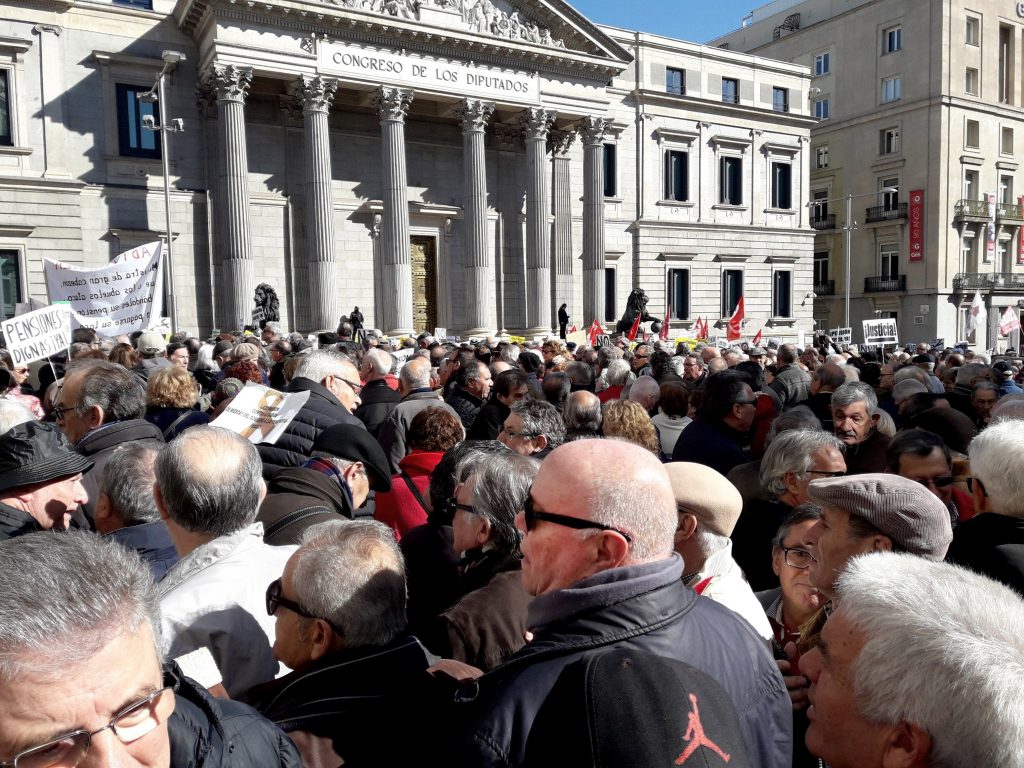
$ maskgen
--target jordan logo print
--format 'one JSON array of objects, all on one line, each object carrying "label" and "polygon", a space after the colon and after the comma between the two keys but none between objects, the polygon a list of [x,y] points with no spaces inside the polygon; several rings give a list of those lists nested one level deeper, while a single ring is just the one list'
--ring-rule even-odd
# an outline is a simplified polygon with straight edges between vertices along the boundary
[{"label": "jordan logo print", "polygon": [[694,710],[688,714],[688,726],[683,738],[688,742],[686,747],[675,761],[675,765],[682,765],[702,746],[719,755],[725,763],[729,763],[730,755],[725,752],[707,737],[700,719],[697,696],[691,693],[689,697]]}]

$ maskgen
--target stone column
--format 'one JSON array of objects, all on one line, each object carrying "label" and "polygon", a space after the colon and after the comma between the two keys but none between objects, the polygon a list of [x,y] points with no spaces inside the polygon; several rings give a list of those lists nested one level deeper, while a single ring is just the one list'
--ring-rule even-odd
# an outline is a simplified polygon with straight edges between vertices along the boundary
[{"label": "stone column", "polygon": [[552,317],[557,323],[557,308],[566,303],[571,317],[570,325],[574,324],[579,328],[587,325],[580,313],[582,308],[576,305],[573,294],[571,185],[569,152],[576,138],[575,131],[552,131],[550,139],[552,154],[554,235],[552,261],[551,304]]},{"label": "stone column", "polygon": [[588,116],[582,120],[580,126],[584,148],[584,210],[583,233],[583,326],[588,327],[595,318],[603,322],[605,296],[604,285],[605,256],[604,235],[604,141],[607,124],[606,118]]},{"label": "stone column", "polygon": [[484,143],[486,126],[494,110],[493,104],[474,99],[467,99],[455,109],[456,118],[460,120],[463,132],[464,202],[464,217],[466,233],[464,336],[483,335],[493,332],[490,295],[492,286],[491,261],[487,232],[487,195],[485,149]]},{"label": "stone column", "polygon": [[526,336],[552,331],[552,318],[550,308],[550,237],[548,222],[549,211],[547,173],[547,136],[556,113],[540,108],[530,108],[522,117],[527,159],[527,289],[527,323]]},{"label": "stone column", "polygon": [[331,189],[332,179],[330,142],[328,121],[330,108],[338,82],[327,78],[304,76],[290,86],[291,94],[301,106],[304,120],[304,158],[306,170],[306,218],[307,222],[309,315],[312,327],[316,329],[332,329],[336,327],[340,316],[337,294],[337,272],[333,207]]},{"label": "stone column", "polygon": [[407,335],[413,332],[410,241],[404,127],[405,118],[413,97],[413,92],[391,87],[380,87],[374,97],[374,105],[379,113],[382,129],[383,209],[381,227],[381,273],[383,305],[376,309],[382,328],[387,335]]},{"label": "stone column", "polygon": [[213,91],[217,103],[220,156],[218,172],[221,200],[218,209],[218,244],[221,248],[218,258],[221,270],[223,304],[219,304],[218,323],[222,329],[237,329],[250,322],[255,284],[254,266],[252,261],[244,103],[252,78],[252,69],[215,65],[205,78],[205,85]]}]

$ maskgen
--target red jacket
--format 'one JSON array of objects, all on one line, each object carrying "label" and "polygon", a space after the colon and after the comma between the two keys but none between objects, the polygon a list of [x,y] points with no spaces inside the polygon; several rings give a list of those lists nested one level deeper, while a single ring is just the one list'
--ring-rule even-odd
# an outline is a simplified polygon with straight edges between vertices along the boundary
[{"label": "red jacket", "polygon": [[397,541],[407,531],[426,522],[427,512],[413,493],[401,475],[406,473],[425,500],[429,502],[429,490],[430,475],[443,456],[443,452],[430,452],[415,450],[399,461],[400,472],[392,477],[392,491],[376,494],[376,503],[374,518],[393,529]]}]

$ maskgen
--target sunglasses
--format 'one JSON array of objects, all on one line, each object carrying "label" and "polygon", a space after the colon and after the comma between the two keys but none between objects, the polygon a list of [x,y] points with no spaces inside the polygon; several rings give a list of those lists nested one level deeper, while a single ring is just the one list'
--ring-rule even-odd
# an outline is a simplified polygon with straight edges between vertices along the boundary
[{"label": "sunglasses", "polygon": [[591,529],[614,532],[622,536],[628,543],[632,543],[632,536],[615,527],[594,521],[565,515],[540,511],[535,509],[531,490],[525,502],[523,511],[527,531],[532,531],[537,521],[543,521],[570,528],[580,530]]},{"label": "sunglasses", "polygon": [[313,619],[320,618],[310,613],[296,602],[281,596],[282,582],[280,578],[269,584],[266,593],[266,608],[268,615],[274,616],[279,607],[283,607],[303,617]]}]

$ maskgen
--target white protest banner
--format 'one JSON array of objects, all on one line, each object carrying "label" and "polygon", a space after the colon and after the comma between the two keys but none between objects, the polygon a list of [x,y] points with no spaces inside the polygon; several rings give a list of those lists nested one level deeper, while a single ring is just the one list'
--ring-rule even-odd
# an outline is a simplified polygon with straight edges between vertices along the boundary
[{"label": "white protest banner", "polygon": [[828,334],[834,343],[847,345],[852,343],[852,328],[844,327],[829,330]]},{"label": "white protest banner", "polygon": [[42,359],[68,348],[71,342],[70,311],[68,305],[55,305],[17,316],[2,323],[2,330],[15,367],[19,367],[36,360]]},{"label": "white protest banner", "polygon": [[1015,330],[1019,330],[1021,326],[1020,320],[1017,313],[1016,307],[1011,305],[1006,307],[1005,312],[1000,316],[999,323],[999,331],[1002,336],[1007,336]]},{"label": "white protest banner", "polygon": [[242,390],[210,425],[220,427],[239,434],[256,444],[274,444],[279,438],[309,398],[309,392],[284,393],[249,381]]},{"label": "white protest banner", "polygon": [[867,320],[863,321],[864,342],[865,346],[877,346],[894,345],[898,344],[898,330],[897,321],[892,319],[882,319],[871,321]]},{"label": "white protest banner", "polygon": [[75,323],[80,326],[89,327],[109,336],[147,329],[162,313],[162,243],[156,241],[120,254],[111,264],[97,268],[81,268],[44,258],[44,270],[51,303],[66,302],[70,305]]}]

